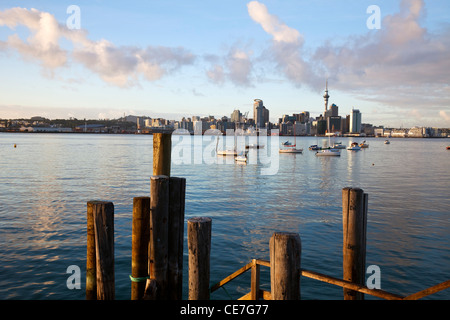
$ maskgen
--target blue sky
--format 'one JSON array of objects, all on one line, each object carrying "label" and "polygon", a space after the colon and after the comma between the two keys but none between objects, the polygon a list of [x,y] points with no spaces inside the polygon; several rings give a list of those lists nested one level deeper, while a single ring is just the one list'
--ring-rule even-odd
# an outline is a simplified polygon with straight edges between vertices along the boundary
[{"label": "blue sky", "polygon": [[[323,96],[326,78],[329,84],[330,103],[338,104],[340,115],[345,116],[353,107],[362,111],[362,122],[396,127],[425,126],[450,127],[450,22],[450,2],[446,0],[414,0],[392,1],[382,0],[250,1],[11,1],[3,0],[0,7],[0,118],[29,117],[39,115],[51,118],[115,118],[128,114],[179,119],[183,116],[204,115],[229,116],[235,108],[251,116],[253,99],[259,98],[270,111],[270,119],[275,122],[281,115],[309,111],[313,117],[324,111]],[[80,30],[69,30],[65,22],[71,15],[66,12],[70,4],[80,8]],[[366,23],[371,14],[366,11],[371,4],[380,7],[381,29],[369,29]]]}]

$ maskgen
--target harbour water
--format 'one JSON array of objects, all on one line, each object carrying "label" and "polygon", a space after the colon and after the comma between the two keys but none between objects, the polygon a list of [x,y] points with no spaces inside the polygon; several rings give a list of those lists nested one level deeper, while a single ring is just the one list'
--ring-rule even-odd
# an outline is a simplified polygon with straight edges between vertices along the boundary
[{"label": "harbour water", "polygon": [[[275,154],[270,148],[272,139],[284,138],[268,137],[267,153],[277,159],[275,174],[261,174],[263,165],[257,161],[246,164],[230,163],[212,163],[206,160],[194,161],[195,155],[172,165],[172,175],[187,178],[186,205],[186,219],[196,216],[212,216],[211,285],[254,259],[269,259],[269,238],[276,231],[299,232],[302,243],[302,268],[342,278],[342,223],[341,192],[343,187],[361,187],[369,196],[366,266],[377,265],[381,272],[381,289],[400,295],[408,295],[450,279],[450,152],[444,148],[450,144],[450,139],[391,139],[391,144],[385,145],[381,138],[366,138],[369,148],[356,152],[341,150],[341,157],[316,157],[313,151],[308,150],[308,145],[328,143],[328,139],[312,137],[297,137],[297,145],[305,150],[300,154]],[[36,134],[0,133],[0,300],[48,299],[81,300],[85,298],[86,202],[90,200],[113,201],[115,208],[115,257],[116,299],[129,300],[131,284],[129,277],[131,270],[131,222],[133,197],[149,195],[149,182],[152,170],[152,135]],[[302,277],[302,299],[342,299],[342,288]],[[212,293],[211,299],[236,299],[249,291],[250,279],[249,273],[231,282],[225,289]],[[66,268],[75,265],[81,268],[81,289],[68,289]],[[212,144],[198,135],[182,141],[174,136],[174,147],[193,145],[209,148]],[[262,267],[261,287],[270,291],[268,268]],[[187,246],[185,242],[184,294],[187,299]],[[432,299],[450,299],[449,289],[427,298]],[[335,138],[347,145],[362,138]]]}]

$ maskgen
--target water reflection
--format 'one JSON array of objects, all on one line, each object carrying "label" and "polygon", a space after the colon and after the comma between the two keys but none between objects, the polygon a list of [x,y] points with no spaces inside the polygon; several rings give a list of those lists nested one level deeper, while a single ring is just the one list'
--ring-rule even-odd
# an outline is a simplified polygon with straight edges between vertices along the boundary
[{"label": "water reflection", "polygon": [[[276,175],[261,175],[261,168],[269,165],[257,161],[242,165],[231,162],[216,163],[196,162],[195,147],[210,148],[214,140],[177,139],[173,145],[183,148],[192,144],[189,154],[191,160],[172,165],[172,175],[187,178],[186,219],[193,216],[213,216],[212,262],[211,281],[220,280],[254,258],[268,259],[270,238],[274,231],[300,232],[303,247],[302,262],[306,268],[340,277],[342,257],[341,192],[343,187],[362,187],[369,197],[368,238],[367,262],[381,266],[383,290],[409,294],[450,278],[448,270],[450,235],[448,212],[450,201],[447,195],[450,180],[448,151],[438,149],[439,140],[404,139],[392,140],[391,145],[384,145],[383,140],[368,139],[369,148],[353,153],[342,149],[340,157],[318,158],[308,149],[309,145],[327,142],[311,137],[297,139],[297,145],[304,150],[303,154],[279,155],[271,139],[267,137],[266,157],[279,156]],[[85,219],[86,201],[94,199],[113,201],[115,205],[117,278],[118,299],[129,299],[129,281],[127,277],[130,262],[132,197],[149,194],[149,180],[152,170],[152,136],[68,135],[28,135],[2,134],[0,140],[0,203],[0,239],[4,253],[0,258],[0,298],[83,298],[82,294],[65,289],[65,271],[68,265],[85,263]],[[315,282],[306,281],[304,299],[341,299],[343,290],[326,288]],[[247,282],[239,280],[235,285],[240,290],[247,290]],[[258,157],[257,150],[250,150],[249,158]],[[348,145],[350,140],[342,137],[342,143]],[[215,297],[228,299],[223,292]],[[439,297],[449,297],[444,291]]]}]

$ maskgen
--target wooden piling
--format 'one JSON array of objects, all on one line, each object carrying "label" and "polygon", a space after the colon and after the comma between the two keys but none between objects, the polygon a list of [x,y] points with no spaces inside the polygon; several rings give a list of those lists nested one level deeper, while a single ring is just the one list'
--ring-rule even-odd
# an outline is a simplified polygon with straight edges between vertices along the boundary
[{"label": "wooden piling", "polygon": [[185,201],[186,179],[182,178],[171,177],[169,180],[169,221],[168,225],[170,231],[168,241],[168,282],[169,294],[168,298],[171,300],[181,300],[182,298],[183,261],[184,226],[185,212]]},{"label": "wooden piling", "polygon": [[96,274],[96,264],[95,241],[95,232],[94,223],[93,208],[94,204],[92,201],[87,201],[87,246],[86,271],[86,300],[97,300]]},{"label": "wooden piling", "polygon": [[171,163],[171,134],[167,133],[153,133],[153,176],[164,175],[170,177]]},{"label": "wooden piling", "polygon": [[189,300],[209,300],[210,296],[209,288],[210,274],[210,261],[211,239],[211,233],[212,219],[207,217],[196,217],[188,220],[187,227],[189,259]]},{"label": "wooden piling", "polygon": [[250,300],[259,300],[260,296],[260,265],[258,264],[256,259],[252,259],[251,280],[251,285]]},{"label": "wooden piling", "polygon": [[139,300],[143,299],[146,282],[146,278],[148,275],[148,249],[150,237],[150,197],[135,197],[133,200],[132,234],[132,258],[131,275],[132,279],[131,288],[131,300]]},{"label": "wooden piling", "polygon": [[168,237],[169,231],[168,227],[169,213],[169,178],[166,176],[151,176],[151,182],[150,219],[150,234],[148,262],[149,274],[150,278],[156,280],[156,300],[164,300],[168,299]]},{"label": "wooden piling", "polygon": [[96,259],[97,295],[97,300],[111,300],[115,299],[115,285],[114,262],[114,206],[112,202],[95,201],[91,202],[94,221],[95,235]]},{"label": "wooden piling", "polygon": [[[362,189],[356,188],[343,188],[342,193],[343,219],[343,280],[349,281],[357,284],[363,286],[365,281],[366,240],[367,217],[368,199],[368,195],[364,193]],[[363,300],[365,294],[344,288],[344,300]]]},{"label": "wooden piling", "polygon": [[296,300],[300,299],[300,283],[301,261],[301,241],[299,235],[295,233],[275,232],[270,240],[270,264],[271,292],[272,300]]}]

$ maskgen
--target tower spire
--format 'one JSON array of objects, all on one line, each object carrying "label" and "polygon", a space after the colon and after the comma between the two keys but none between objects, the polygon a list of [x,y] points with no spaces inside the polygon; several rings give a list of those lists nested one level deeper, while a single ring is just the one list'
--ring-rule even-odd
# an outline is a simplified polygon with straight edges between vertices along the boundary
[{"label": "tower spire", "polygon": [[326,81],[326,87],[324,97],[323,95],[325,102],[325,113],[328,109],[328,100],[330,96],[329,97],[328,90],[328,78]]}]

